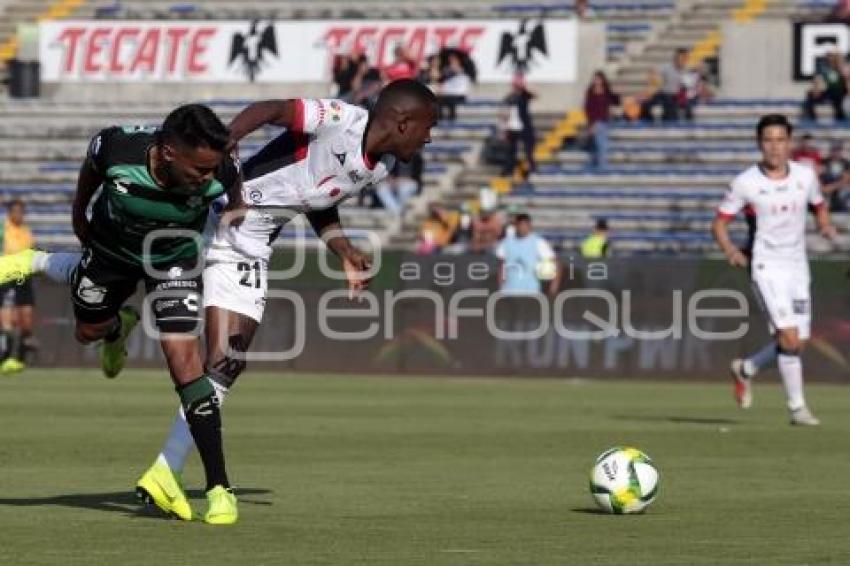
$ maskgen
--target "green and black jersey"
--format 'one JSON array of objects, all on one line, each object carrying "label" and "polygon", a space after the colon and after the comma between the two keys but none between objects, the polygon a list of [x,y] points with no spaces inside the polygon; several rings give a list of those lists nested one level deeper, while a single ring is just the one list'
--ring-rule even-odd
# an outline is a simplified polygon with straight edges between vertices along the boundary
[{"label": "green and black jersey", "polygon": [[[142,266],[146,261],[153,266],[162,266],[177,260],[192,258],[199,254],[198,241],[204,229],[210,203],[239,182],[239,165],[233,158],[227,156],[213,178],[199,189],[162,188],[154,180],[148,168],[148,153],[154,144],[156,132],[155,128],[125,127],[111,127],[100,132],[90,143],[88,157],[96,171],[105,179],[94,204],[90,227],[90,244],[94,251],[109,259]],[[150,238],[150,246],[145,257],[145,239]],[[176,234],[167,234],[170,228]]]}]

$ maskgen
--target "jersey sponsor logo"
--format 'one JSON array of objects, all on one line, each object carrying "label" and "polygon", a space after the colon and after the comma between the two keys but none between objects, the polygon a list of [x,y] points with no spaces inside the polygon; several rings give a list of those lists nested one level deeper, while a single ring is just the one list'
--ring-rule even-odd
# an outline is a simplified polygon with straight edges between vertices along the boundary
[{"label": "jersey sponsor logo", "polygon": [[809,313],[809,301],[804,299],[792,300],[792,312],[796,315],[803,315]]},{"label": "jersey sponsor logo", "polygon": [[348,172],[348,176],[352,183],[354,184],[358,184],[362,182],[363,178],[358,171],[354,170],[352,170]]},{"label": "jersey sponsor logo", "polygon": [[183,275],[183,271],[182,267],[178,266],[172,266],[168,271],[168,277],[171,279],[178,279]]},{"label": "jersey sponsor logo", "polygon": [[125,179],[117,179],[113,181],[115,191],[121,194],[129,194],[129,187],[130,181]]},{"label": "jersey sponsor logo", "polygon": [[249,193],[249,199],[252,203],[257,204],[261,203],[263,199],[263,192],[258,189],[252,189]]},{"label": "jersey sponsor logo", "polygon": [[158,300],[155,302],[154,309],[157,313],[167,310],[173,309],[179,305],[180,301],[177,299],[170,300]]},{"label": "jersey sponsor logo", "polygon": [[330,103],[330,109],[329,113],[332,121],[337,122],[341,120],[343,109],[341,105],[337,101],[333,100]]},{"label": "jersey sponsor logo", "polygon": [[78,285],[76,292],[77,296],[84,302],[91,305],[95,305],[102,304],[105,299],[107,291],[105,287],[97,285],[87,277],[83,276]]},{"label": "jersey sponsor logo", "polygon": [[198,312],[199,309],[200,297],[197,293],[191,293],[181,301],[190,312]]},{"label": "jersey sponsor logo", "polygon": [[232,66],[236,61],[241,71],[251,82],[255,81],[257,76],[266,65],[270,63],[271,55],[277,58],[278,54],[274,23],[267,23],[263,28],[258,20],[251,22],[249,30],[245,33],[236,32],[232,37],[229,62]]}]

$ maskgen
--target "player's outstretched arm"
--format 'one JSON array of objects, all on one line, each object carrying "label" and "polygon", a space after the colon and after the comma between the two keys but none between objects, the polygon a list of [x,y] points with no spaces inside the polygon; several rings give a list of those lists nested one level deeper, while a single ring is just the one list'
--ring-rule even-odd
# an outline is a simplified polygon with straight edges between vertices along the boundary
[{"label": "player's outstretched arm", "polygon": [[103,176],[98,172],[90,158],[86,158],[79,172],[76,191],[72,207],[72,223],[74,232],[82,244],[86,244],[88,239],[89,223],[86,213],[89,204],[97,190],[103,182]]},{"label": "player's outstretched arm", "polygon": [[714,220],[712,224],[712,232],[715,239],[731,265],[734,266],[745,267],[748,262],[746,257],[741,250],[737,248],[730,238],[727,223],[728,225],[729,219],[722,215],[718,215]]},{"label": "player's outstretched arm", "polygon": [[296,122],[298,115],[297,105],[299,101],[292,99],[270,100],[257,102],[248,106],[235,116],[229,125],[230,133],[230,142],[233,146],[252,132],[265,125],[275,125],[291,129],[297,126]]}]

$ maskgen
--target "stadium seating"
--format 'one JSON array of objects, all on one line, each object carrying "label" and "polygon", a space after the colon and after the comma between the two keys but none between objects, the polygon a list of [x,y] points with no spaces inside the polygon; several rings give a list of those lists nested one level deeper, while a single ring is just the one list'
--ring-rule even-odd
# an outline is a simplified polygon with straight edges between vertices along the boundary
[{"label": "stadium seating", "polygon": [[[758,156],[752,141],[752,128],[757,115],[778,111],[798,118],[799,100],[719,100],[697,107],[695,122],[670,125],[616,124],[611,131],[610,169],[601,173],[588,168],[585,151],[566,146],[541,165],[529,183],[518,183],[501,199],[504,206],[531,211],[538,228],[564,249],[572,249],[600,216],[608,219],[619,252],[705,252],[714,250],[706,228],[730,178]],[[0,198],[23,197],[30,205],[30,215],[39,243],[52,247],[75,246],[68,214],[77,169],[91,135],[106,124],[155,124],[178,102],[165,90],[159,100],[109,102],[101,100],[73,101],[69,99],[0,102]],[[365,209],[347,202],[342,211],[344,223],[355,230],[375,230],[390,245],[411,250],[427,201],[436,200],[455,207],[476,199],[480,187],[490,186],[495,169],[479,164],[483,143],[496,129],[501,102],[491,98],[474,98],[459,108],[458,121],[436,127],[433,143],[426,150],[425,193],[400,219],[385,211]],[[611,0],[592,1],[597,18],[605,20],[615,86],[626,94],[643,89],[648,71],[669,60],[675,47],[693,44],[716,28],[741,2],[720,0],[618,2]],[[365,1],[355,9],[347,2],[273,2],[269,0],[249,0],[236,8],[226,1],[184,2],[134,0],[123,2],[88,2],[78,10],[78,17],[188,17],[193,18],[282,17],[377,17],[426,17],[431,9],[443,17],[455,17],[454,11],[462,10],[465,17],[511,17],[540,14],[565,15],[572,10],[572,2],[523,3],[437,0],[432,3]],[[820,0],[775,0],[760,17],[823,15],[830,7]],[[850,131],[826,121],[809,127],[823,145],[833,138],[849,139]],[[226,119],[248,103],[248,99],[206,100]],[[240,148],[244,156],[250,155],[276,132],[270,128],[251,137]],[[549,131],[562,116],[538,112],[534,117],[539,132]],[[282,244],[292,239],[301,227],[295,224],[281,235]],[[734,233],[740,237],[742,226],[734,225]],[[16,7],[26,3],[8,2]]]}]

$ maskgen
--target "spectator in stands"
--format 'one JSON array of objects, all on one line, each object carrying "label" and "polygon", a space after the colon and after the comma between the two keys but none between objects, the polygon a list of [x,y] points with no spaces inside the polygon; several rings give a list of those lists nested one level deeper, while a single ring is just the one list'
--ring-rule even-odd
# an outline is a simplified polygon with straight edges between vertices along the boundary
[{"label": "spectator in stands", "polygon": [[469,251],[473,253],[487,253],[492,252],[499,240],[503,237],[505,229],[505,218],[498,210],[498,201],[496,195],[489,188],[481,189],[479,213],[472,218],[471,225],[471,239],[469,247]]},{"label": "spectator in stands", "polygon": [[806,132],[801,136],[799,145],[791,152],[791,159],[809,167],[819,174],[821,173],[823,159],[818,149],[813,143],[813,137],[811,133]]},{"label": "spectator in stands", "polygon": [[583,257],[589,259],[597,259],[607,257],[609,250],[609,235],[607,219],[597,219],[594,231],[582,241],[580,250]]},{"label": "spectator in stands", "polygon": [[462,63],[461,56],[458,52],[452,52],[447,55],[447,64],[441,71],[441,78],[437,94],[440,107],[440,118],[455,122],[457,105],[465,102],[472,86],[472,79],[467,72]]},{"label": "spectator in stands", "polygon": [[401,45],[397,45],[394,50],[394,62],[383,68],[381,72],[384,84],[401,79],[406,79],[417,78],[418,70],[416,63],[408,54],[406,49]]},{"label": "spectator in stands", "polygon": [[336,97],[346,100],[350,100],[352,94],[361,88],[364,79],[369,70],[368,60],[365,55],[353,52],[348,55],[337,55],[334,61],[333,74],[333,79],[337,89]]},{"label": "spectator in stands", "polygon": [[409,162],[397,161],[390,175],[377,186],[376,193],[378,198],[385,209],[398,215],[402,214],[408,201],[420,192],[423,161],[421,153],[417,153]]},{"label": "spectator in stands", "polygon": [[838,212],[843,212],[850,209],[850,191],[846,190],[850,187],[850,162],[845,158],[843,141],[835,140],[830,144],[830,152],[824,162],[821,177],[822,193],[830,199],[831,209]]},{"label": "spectator in stands", "polygon": [[850,0],[838,0],[831,12],[829,18],[832,21],[844,22],[845,23],[850,23]]},{"label": "spectator in stands", "polygon": [[[17,283],[11,283],[0,287],[0,296],[2,303],[0,310],[0,336],[2,344],[2,364],[0,364],[0,373],[13,373],[21,371],[25,368],[25,355],[32,342],[34,296],[32,280],[27,279]],[[32,234],[25,221],[25,203],[17,198],[9,204],[7,217],[3,223],[1,237],[3,255],[16,253],[33,247],[34,243]]]},{"label": "spectator in stands", "polygon": [[685,69],[681,76],[682,83],[680,88],[679,97],[679,108],[680,116],[689,121],[693,120],[693,109],[697,104],[709,100],[713,94],[709,85],[708,74],[707,68],[703,65],[699,67],[690,67]]},{"label": "spectator in stands", "polygon": [[592,163],[596,168],[605,169],[608,165],[608,125],[611,118],[611,107],[620,104],[620,96],[612,91],[608,80],[603,71],[597,71],[594,75],[591,83],[586,92],[584,107],[588,126],[588,130],[592,137],[591,152]]},{"label": "spectator in stands", "polygon": [[439,54],[435,54],[428,56],[420,71],[419,80],[428,86],[434,93],[438,95],[441,81],[441,71]]},{"label": "spectator in stands", "polygon": [[596,13],[594,9],[590,5],[589,0],[575,0],[574,9],[576,17],[580,20],[588,20],[596,17]]},{"label": "spectator in stands", "polygon": [[541,292],[541,283],[546,284],[547,292],[550,296],[556,295],[560,287],[561,272],[551,245],[541,236],[533,232],[531,218],[527,213],[518,213],[514,221],[514,234],[503,239],[499,243],[494,253],[500,260],[499,278],[501,291],[515,295],[533,295]]},{"label": "spectator in stands", "polygon": [[653,74],[650,83],[652,94],[645,99],[642,105],[642,119],[646,121],[653,121],[653,109],[659,104],[662,108],[662,120],[669,122],[679,119],[678,110],[680,95],[683,84],[683,76],[688,70],[687,66],[688,50],[680,47],[675,53],[673,62],[664,66]]},{"label": "spectator in stands", "polygon": [[528,89],[523,75],[518,73],[512,81],[512,90],[504,100],[505,108],[502,117],[502,126],[509,145],[507,157],[501,172],[502,176],[511,176],[516,168],[516,153],[521,140],[523,144],[526,158],[526,168],[523,173],[525,178],[536,170],[536,164],[534,158],[534,149],[536,138],[535,130],[530,110],[530,102],[537,96]]},{"label": "spectator in stands", "polygon": [[815,106],[826,103],[832,104],[835,120],[845,120],[846,116],[843,107],[845,98],[848,92],[847,79],[844,72],[842,59],[839,51],[833,51],[827,55],[825,64],[819,66],[811,89],[807,92],[803,107],[803,118],[812,121],[817,121]]},{"label": "spectator in stands", "polygon": [[429,207],[429,215],[423,223],[420,228],[416,251],[419,255],[429,255],[441,251],[453,241],[460,221],[460,212],[447,210],[432,202]]}]

